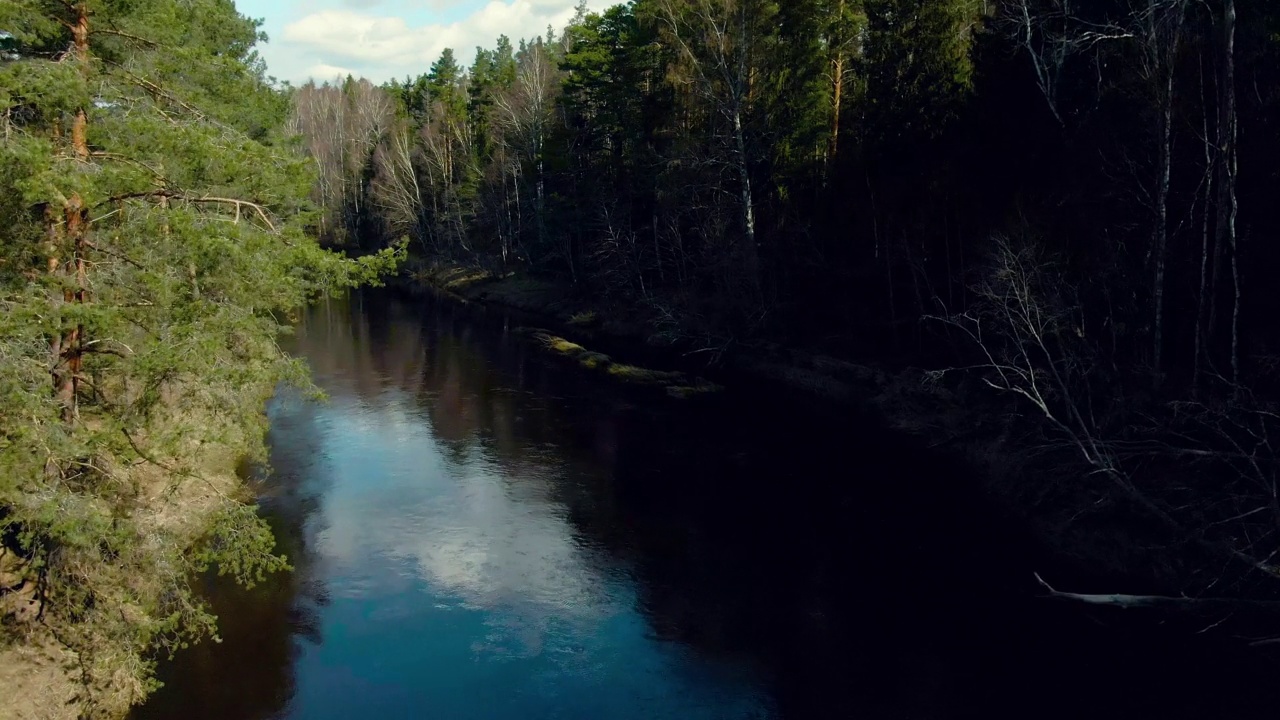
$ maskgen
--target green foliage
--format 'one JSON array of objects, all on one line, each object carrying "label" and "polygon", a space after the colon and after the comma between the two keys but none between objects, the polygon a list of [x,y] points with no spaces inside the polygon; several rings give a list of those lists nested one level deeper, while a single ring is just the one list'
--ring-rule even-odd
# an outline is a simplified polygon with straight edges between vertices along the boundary
[{"label": "green foliage", "polygon": [[494,74],[494,82],[498,87],[508,88],[515,82],[517,71],[517,63],[515,56],[514,49],[510,40],[507,36],[503,35],[497,39],[496,46],[493,52]]},{"label": "green foliage", "polygon": [[216,566],[218,575],[229,575],[246,588],[252,588],[255,584],[265,581],[267,574],[290,569],[286,557],[274,555],[275,541],[270,526],[258,515],[256,506],[230,505],[217,514],[210,524],[208,532],[196,549],[194,555],[194,568],[202,572]]},{"label": "green foliage", "polygon": [[439,112],[451,122],[465,116],[466,96],[463,90],[463,69],[456,59],[452,49],[446,48],[439,59],[433,63],[427,76],[427,87],[428,95],[432,102],[438,104]]},{"label": "green foliage", "polygon": [[972,64],[969,55],[971,29],[977,21],[979,11],[973,0],[865,0],[867,23],[867,53],[864,61],[867,86],[867,131],[878,142],[935,138],[961,110],[965,95],[971,88]]},{"label": "green foliage", "polygon": [[[152,651],[175,648],[213,632],[213,621],[188,586],[208,566],[248,584],[287,566],[253,507],[240,502],[232,473],[237,457],[263,454],[263,402],[277,382],[307,383],[304,368],[275,345],[292,311],[318,295],[376,280],[392,268],[404,252],[404,242],[354,261],[323,251],[307,230],[315,212],[306,199],[314,180],[310,160],[295,153],[281,131],[289,101],[270,87],[253,47],[261,33],[226,0],[102,0],[79,4],[23,0],[0,5],[0,25],[11,33],[0,68],[0,183],[17,191],[0,194],[0,532],[30,578],[39,578],[41,616],[81,658],[90,685],[85,714],[117,710],[148,692]],[[87,45],[66,55],[81,7],[87,11]]]}]

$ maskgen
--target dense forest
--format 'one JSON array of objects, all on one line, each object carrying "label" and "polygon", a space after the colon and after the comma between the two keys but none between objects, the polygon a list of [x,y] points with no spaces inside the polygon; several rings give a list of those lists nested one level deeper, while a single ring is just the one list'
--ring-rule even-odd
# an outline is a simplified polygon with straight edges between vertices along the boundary
[{"label": "dense forest", "polygon": [[[259,36],[257,24],[239,15],[229,0],[58,1],[10,0],[0,4],[0,428],[0,681],[0,716],[117,716],[152,690],[155,659],[215,630],[212,619],[190,582],[212,567],[250,583],[287,564],[235,475],[237,462],[262,454],[263,401],[281,379],[306,383],[304,369],[275,345],[290,312],[318,294],[370,278],[392,259],[389,252],[354,262],[324,250],[307,231],[309,164],[281,132],[289,105],[284,95],[269,85],[253,47]],[[60,672],[74,681],[68,692],[59,685]]]},{"label": "dense forest", "polygon": [[[1017,479],[1007,494],[1082,558],[1112,562],[1178,601],[1272,597],[1280,585],[1280,477],[1270,437],[1280,438],[1280,343],[1270,271],[1280,258],[1268,239],[1280,231],[1280,4],[1265,0],[646,0],[577,15],[567,27],[477,50],[470,66],[449,50],[420,75],[379,85],[363,79],[278,87],[254,49],[260,29],[228,0],[6,0],[0,3],[0,622],[0,673],[71,667],[77,713],[112,716],[149,693],[157,659],[216,628],[191,581],[212,568],[250,583],[286,565],[234,470],[263,454],[263,401],[281,380],[306,385],[305,371],[275,344],[295,310],[317,296],[381,277],[406,251],[409,274],[456,266],[556,283],[608,312],[639,318],[650,336],[708,360],[779,345],[840,358],[926,368],[919,379],[956,396]],[[1122,525],[1123,541],[1097,541]]]},{"label": "dense forest", "polygon": [[581,9],[569,27],[516,43],[502,36],[467,67],[449,50],[420,75],[378,86],[358,78],[294,88],[291,119],[320,175],[312,197],[324,212],[316,229],[327,242],[374,251],[390,238],[409,237],[414,268],[456,264],[553,280],[606,308],[642,318],[651,334],[714,358],[771,342],[847,358],[923,365],[927,380],[961,392],[974,419],[989,420],[1027,479],[1013,493],[1062,536],[1126,524],[1160,552],[1116,562],[1186,595],[1266,592],[1279,567],[1280,494],[1270,437],[1277,437],[1275,293],[1270,286],[1280,161],[1280,5],[1262,0],[636,0],[598,14]]}]

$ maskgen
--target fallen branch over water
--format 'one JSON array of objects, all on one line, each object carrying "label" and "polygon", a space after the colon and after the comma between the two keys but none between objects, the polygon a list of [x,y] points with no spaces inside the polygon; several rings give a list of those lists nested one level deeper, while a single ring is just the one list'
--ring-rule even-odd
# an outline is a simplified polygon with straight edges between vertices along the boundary
[{"label": "fallen branch over water", "polygon": [[1117,606],[1125,608],[1201,602],[1199,599],[1183,597],[1121,594],[1084,594],[1058,591],[1048,584],[1038,573],[1034,573],[1037,582],[1050,593],[1047,597],[1082,602],[1087,604]]},{"label": "fallen branch over water", "polygon": [[1276,601],[1224,598],[1199,598],[1183,596],[1141,595],[1116,593],[1108,594],[1087,594],[1058,591],[1047,583],[1038,573],[1033,573],[1038,583],[1049,592],[1047,598],[1069,600],[1094,605],[1113,606],[1127,609],[1141,607],[1145,608],[1156,607],[1183,609],[1211,610],[1219,608],[1237,608],[1243,606],[1253,606],[1280,611],[1280,602]]}]

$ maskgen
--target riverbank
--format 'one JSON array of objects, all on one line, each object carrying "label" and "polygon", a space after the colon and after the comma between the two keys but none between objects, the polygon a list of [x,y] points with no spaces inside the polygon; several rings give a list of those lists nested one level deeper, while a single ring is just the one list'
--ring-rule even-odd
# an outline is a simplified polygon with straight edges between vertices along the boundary
[{"label": "riverbank", "polygon": [[[564,286],[522,274],[510,273],[500,276],[478,268],[442,264],[417,273],[409,281],[439,291],[463,303],[476,303],[517,311],[593,351],[593,343],[623,347],[629,352],[658,357],[683,369],[712,368],[722,374],[741,375],[769,382],[825,400],[859,405],[888,414],[884,420],[910,430],[926,418],[909,419],[891,410],[898,407],[895,396],[909,390],[902,385],[921,385],[926,376],[921,370],[910,368],[896,371],[769,343],[731,344],[716,348],[701,347],[685,338],[673,337],[669,327],[659,325],[654,316],[627,306],[606,306],[577,296]],[[943,388],[935,385],[928,392],[946,400]],[[940,417],[926,419],[934,423],[945,419]]]},{"label": "riverbank", "polygon": [[[104,522],[124,511],[129,524],[117,523],[116,535],[91,558],[78,548],[63,548],[59,560],[83,585],[76,588],[43,587],[46,574],[9,550],[0,551],[0,584],[11,591],[0,596],[0,616],[5,620],[0,646],[0,687],[15,689],[0,705],[0,717],[18,720],[122,719],[155,689],[154,664],[191,643],[216,641],[216,631],[193,586],[204,570],[225,548],[219,534],[231,526],[222,523],[253,502],[254,493],[237,473],[246,449],[254,445],[256,428],[237,427],[213,416],[176,408],[173,402],[163,424],[177,432],[195,426],[204,427],[164,457],[139,458],[151,439],[137,434],[130,441],[139,449],[130,461],[123,451],[118,458],[98,457],[95,462],[112,465],[112,482],[118,486],[114,505],[100,498],[84,500],[89,506],[67,511],[102,518]],[[262,549],[246,542],[247,554]],[[235,531],[253,531],[253,526],[238,526]],[[198,439],[217,436],[217,443]]]},{"label": "riverbank", "polygon": [[996,392],[968,373],[938,373],[917,367],[859,362],[768,342],[738,343],[713,349],[672,341],[667,329],[634,308],[601,306],[551,282],[516,274],[497,276],[480,269],[446,265],[415,274],[412,281],[463,302],[515,310],[558,332],[589,357],[599,344],[631,351],[689,371],[701,372],[718,384],[748,386],[760,383],[874,416],[881,425],[913,437],[923,448],[952,455],[985,481],[979,490],[1005,516],[1031,533],[1045,549],[1045,566],[1053,568],[1061,584],[1100,591],[1181,594],[1213,559],[1205,543],[1172,534],[1118,498],[1093,468],[1084,465],[1072,443],[1053,440],[1054,431],[1041,416],[1029,414],[1018,395]]},{"label": "riverbank", "polygon": [[415,274],[410,281],[443,293],[458,301],[515,310],[558,333],[591,355],[597,343],[662,360],[683,370],[702,370],[716,379],[761,381],[827,402],[849,405],[875,414],[889,427],[921,438],[935,446],[947,446],[963,438],[979,437],[973,422],[974,399],[966,396],[970,389],[959,375],[945,380],[931,377],[925,370],[913,367],[892,368],[764,342],[710,349],[671,339],[651,317],[632,308],[603,306],[577,296],[565,287],[540,279],[513,273],[501,276],[476,268],[443,264]]}]

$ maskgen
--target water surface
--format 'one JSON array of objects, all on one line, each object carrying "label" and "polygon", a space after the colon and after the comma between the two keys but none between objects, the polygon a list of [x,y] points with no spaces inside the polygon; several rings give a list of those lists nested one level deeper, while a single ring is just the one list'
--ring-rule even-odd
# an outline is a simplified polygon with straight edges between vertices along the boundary
[{"label": "water surface", "polygon": [[213,582],[208,589],[226,642],[199,646],[161,669],[167,685],[137,716],[225,720],[375,718],[650,720],[661,719],[1072,717],[1244,717],[1280,707],[1258,697],[1275,667],[1270,659],[1037,598],[1030,572],[1040,561],[1035,549],[994,513],[956,466],[852,414],[743,388],[692,403],[610,383],[550,359],[513,330],[520,321],[432,300],[371,292],[316,307],[304,317],[289,348],[309,362],[327,403],[285,392],[271,404],[271,473],[261,482],[262,504],[296,570],[248,593]]}]

